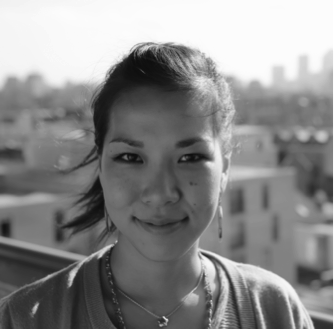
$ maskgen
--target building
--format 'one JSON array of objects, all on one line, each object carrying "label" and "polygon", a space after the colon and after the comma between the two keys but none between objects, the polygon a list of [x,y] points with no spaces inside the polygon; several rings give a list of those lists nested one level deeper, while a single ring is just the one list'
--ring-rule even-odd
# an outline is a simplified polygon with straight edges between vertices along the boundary
[{"label": "building", "polygon": [[6,92],[15,92],[21,87],[21,83],[19,79],[17,77],[13,76],[9,76],[6,80],[4,84],[3,90]]},{"label": "building", "polygon": [[272,69],[272,87],[275,89],[280,90],[284,90],[286,89],[286,85],[287,83],[285,77],[285,70],[283,66],[274,66]]},{"label": "building", "polygon": [[99,242],[99,237],[104,227],[103,223],[87,231],[70,237],[70,232],[59,227],[73,217],[77,213],[76,208],[72,207],[74,200],[73,196],[66,194],[32,193],[20,196],[14,195],[0,195],[0,236],[11,238],[22,241],[36,244],[41,246],[74,252],[87,255],[99,249],[104,242]]},{"label": "building", "polygon": [[285,80],[284,67],[280,66],[274,66],[272,69],[272,84],[271,86],[273,91],[288,93],[311,92],[322,96],[333,97],[333,51],[331,48],[324,56],[322,62],[322,69],[318,72],[311,72],[309,69],[309,59],[307,55],[303,55],[299,56],[297,64],[297,75],[295,79],[291,80]]},{"label": "building", "polygon": [[299,83],[303,86],[307,86],[307,85],[309,78],[308,55],[300,55],[298,61],[298,79]]},{"label": "building", "polygon": [[333,50],[331,49],[324,55],[323,59],[322,68],[322,72],[324,73],[328,73],[332,71],[333,69]]},{"label": "building", "polygon": [[30,74],[26,79],[25,83],[25,87],[27,92],[34,97],[43,97],[49,90],[49,88],[41,75],[34,73],[35,74]]},{"label": "building", "polygon": [[297,187],[308,196],[314,196],[317,191],[321,190],[325,191],[329,200],[332,201],[333,195],[333,133],[332,128],[318,130],[311,127],[307,128],[298,127],[294,127],[289,129],[279,129],[276,133],[275,140],[279,153],[278,160],[280,166],[292,166],[296,168],[297,180]]},{"label": "building", "polygon": [[308,223],[298,222],[296,226],[296,230],[295,243],[298,266],[305,270],[311,271],[318,275],[325,271],[332,270],[333,268],[333,225],[324,223]]},{"label": "building", "polygon": [[235,127],[234,136],[234,144],[236,144],[235,150],[232,156],[232,166],[236,165],[239,166],[264,167],[277,167],[277,148],[274,142],[273,134],[269,128],[264,126],[239,125]]},{"label": "building", "polygon": [[312,279],[319,278],[324,271],[332,270],[333,266],[333,224],[332,220],[333,216],[332,204],[330,209],[327,213],[316,204],[313,200],[298,192],[295,194],[295,208],[298,218],[295,227],[295,240],[294,240],[296,255],[296,261],[298,269],[298,281],[301,283],[311,283]]},{"label": "building", "polygon": [[294,247],[294,227],[297,217],[294,207],[294,171],[290,169],[285,169],[253,167],[244,167],[232,166],[230,182],[226,191],[223,203],[224,217],[223,240],[219,242],[218,237],[217,222],[213,221],[201,240],[201,246],[233,260],[257,265],[274,272],[294,284],[296,280],[296,265],[293,251]]}]

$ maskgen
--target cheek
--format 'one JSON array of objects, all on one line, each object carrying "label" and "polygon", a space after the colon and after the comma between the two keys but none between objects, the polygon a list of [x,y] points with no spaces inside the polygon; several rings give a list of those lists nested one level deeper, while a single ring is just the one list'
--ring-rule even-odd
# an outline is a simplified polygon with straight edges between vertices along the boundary
[{"label": "cheek", "polygon": [[193,213],[201,214],[210,212],[216,207],[217,203],[217,197],[219,194],[219,187],[220,177],[218,171],[208,171],[202,175],[192,179],[188,179],[188,191],[190,202],[192,209]]},{"label": "cheek", "polygon": [[127,175],[120,173],[116,173],[112,171],[105,171],[104,175],[100,175],[101,185],[102,183],[103,191],[104,195],[109,207],[116,209],[121,209],[132,204],[136,199],[138,195],[137,189],[138,185]]}]

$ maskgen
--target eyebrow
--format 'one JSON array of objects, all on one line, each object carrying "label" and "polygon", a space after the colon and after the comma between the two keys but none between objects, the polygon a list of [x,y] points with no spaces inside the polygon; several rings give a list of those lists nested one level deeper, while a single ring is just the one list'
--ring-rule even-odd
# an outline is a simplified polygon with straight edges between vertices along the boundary
[{"label": "eyebrow", "polygon": [[[176,143],[176,148],[185,148],[193,145],[197,143],[208,143],[209,141],[210,140],[199,137],[192,137],[194,138],[190,138],[183,140],[182,140]],[[128,139],[128,138],[119,137],[111,140],[110,143],[124,143],[129,145],[133,147],[142,148],[144,147],[144,143],[140,141]]]}]

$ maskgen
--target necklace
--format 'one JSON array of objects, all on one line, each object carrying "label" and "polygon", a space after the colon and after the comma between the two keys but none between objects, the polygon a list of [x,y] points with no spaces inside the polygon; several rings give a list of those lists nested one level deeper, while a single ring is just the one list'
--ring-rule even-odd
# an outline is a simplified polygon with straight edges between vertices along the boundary
[{"label": "necklace", "polygon": [[205,266],[200,254],[201,263],[202,267],[200,276],[195,288],[191,290],[171,312],[165,316],[160,316],[150,311],[127,295],[127,294],[120,289],[116,287],[116,286],[111,269],[110,262],[110,256],[112,249],[113,245],[109,252],[106,256],[106,268],[108,280],[111,290],[112,297],[112,301],[115,306],[116,315],[120,328],[125,329],[125,325],[120,307],[115,290],[119,291],[123,296],[142,309],[157,319],[158,324],[159,328],[163,328],[167,327],[170,318],[184,303],[187,299],[199,286],[203,278],[204,280],[204,287],[206,299],[206,305],[208,317],[208,328],[211,329],[213,306],[212,294]]}]

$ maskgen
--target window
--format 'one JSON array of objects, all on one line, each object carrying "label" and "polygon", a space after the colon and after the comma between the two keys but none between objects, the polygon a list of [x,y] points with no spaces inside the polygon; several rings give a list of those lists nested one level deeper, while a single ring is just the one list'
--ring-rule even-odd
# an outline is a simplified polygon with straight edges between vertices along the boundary
[{"label": "window", "polygon": [[244,212],[244,199],[243,190],[240,188],[235,188],[230,191],[230,213],[232,214],[236,214]]},{"label": "window", "polygon": [[11,237],[11,222],[9,218],[8,218],[1,220],[0,225],[0,235],[4,237]]},{"label": "window", "polygon": [[263,266],[267,269],[270,270],[272,267],[273,260],[272,251],[269,247],[264,247],[263,250],[264,262]]},{"label": "window", "polygon": [[232,235],[230,243],[230,248],[233,249],[237,249],[245,247],[246,243],[246,230],[244,221],[238,221],[238,222],[233,225],[235,225],[235,229],[233,234]]},{"label": "window", "polygon": [[64,217],[64,212],[61,210],[59,210],[55,212],[54,216],[55,234],[55,241],[58,242],[63,242],[65,237],[64,236],[64,231],[61,227],[62,223],[63,225]]},{"label": "window", "polygon": [[269,207],[269,188],[267,184],[265,184],[262,188],[262,205],[263,209],[267,210]]},{"label": "window", "polygon": [[276,242],[279,240],[279,216],[276,214],[274,214],[272,218],[272,240]]}]

